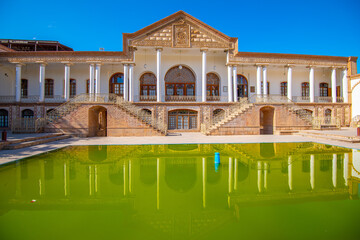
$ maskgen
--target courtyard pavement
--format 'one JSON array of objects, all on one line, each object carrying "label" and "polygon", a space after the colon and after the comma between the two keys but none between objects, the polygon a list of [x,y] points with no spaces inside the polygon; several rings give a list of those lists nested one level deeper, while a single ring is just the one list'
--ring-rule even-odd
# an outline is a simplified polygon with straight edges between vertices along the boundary
[{"label": "courtyard pavement", "polygon": [[[339,146],[349,148],[360,149],[360,143],[352,143],[333,140],[319,139],[294,135],[248,135],[214,136],[206,136],[197,132],[186,132],[184,133],[176,134],[175,136],[147,137],[104,137],[82,138],[72,138],[48,143],[15,150],[0,150],[0,165],[53,150],[69,146],[84,145],[126,145],[149,144],[185,144],[218,143],[253,143],[276,142],[315,142]],[[356,128],[345,128],[341,130],[320,131],[310,130],[307,132],[318,132],[324,134],[329,134],[350,137],[356,137],[357,132]],[[20,134],[22,135],[9,134],[9,140],[13,140],[23,138],[37,136],[41,136],[41,134]]]}]

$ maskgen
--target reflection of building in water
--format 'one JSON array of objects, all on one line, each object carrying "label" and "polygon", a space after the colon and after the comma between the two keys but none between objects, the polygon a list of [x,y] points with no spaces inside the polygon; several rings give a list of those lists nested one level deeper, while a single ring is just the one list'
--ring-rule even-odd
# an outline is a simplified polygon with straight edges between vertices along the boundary
[{"label": "reflection of building in water", "polygon": [[[73,147],[74,153],[69,154],[66,150],[60,150],[53,154],[39,155],[37,160],[32,159],[19,161],[14,165],[8,165],[1,168],[0,182],[6,179],[7,185],[0,185],[2,209],[30,208],[29,199],[37,199],[42,209],[52,209],[60,205],[65,209],[72,209],[74,205],[84,209],[90,209],[101,201],[101,208],[125,207],[134,218],[163,232],[171,234],[175,233],[180,236],[201,236],[201,226],[224,223],[235,216],[240,216],[242,207],[250,205],[275,204],[282,202],[292,203],[303,201],[324,200],[357,198],[360,178],[360,164],[359,151],[312,143],[295,143],[286,145],[266,143],[268,144],[189,145],[126,146],[105,146]],[[221,153],[221,164],[216,172],[213,155],[217,151]]]}]

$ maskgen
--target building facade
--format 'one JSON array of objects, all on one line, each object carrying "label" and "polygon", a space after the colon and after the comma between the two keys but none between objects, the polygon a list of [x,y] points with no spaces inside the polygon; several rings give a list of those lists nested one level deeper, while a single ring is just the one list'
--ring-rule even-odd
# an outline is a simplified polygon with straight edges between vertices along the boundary
[{"label": "building facade", "polygon": [[32,121],[31,125],[37,130],[54,131],[63,131],[84,136],[112,136],[165,134],[169,131],[201,131],[206,134],[283,134],[302,129],[348,126],[359,119],[360,111],[353,101],[359,101],[360,75],[357,75],[356,57],[339,57],[306,55],[239,52],[237,38],[229,37],[181,10],[132,34],[123,34],[123,52],[78,52],[58,43],[55,51],[43,44],[32,43],[32,48],[19,47],[20,42],[13,49],[9,41],[0,46],[0,97],[1,127],[21,131],[27,131],[25,125]]}]

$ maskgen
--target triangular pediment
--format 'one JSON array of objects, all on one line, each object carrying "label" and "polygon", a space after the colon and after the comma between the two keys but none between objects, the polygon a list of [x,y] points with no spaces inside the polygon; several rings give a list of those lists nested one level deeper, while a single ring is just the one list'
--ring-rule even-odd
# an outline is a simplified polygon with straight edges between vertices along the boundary
[{"label": "triangular pediment", "polygon": [[234,49],[237,39],[229,37],[188,14],[182,11],[180,11],[132,34],[125,34],[125,37],[129,46],[137,47],[144,46],[164,47],[181,48],[213,48]]}]

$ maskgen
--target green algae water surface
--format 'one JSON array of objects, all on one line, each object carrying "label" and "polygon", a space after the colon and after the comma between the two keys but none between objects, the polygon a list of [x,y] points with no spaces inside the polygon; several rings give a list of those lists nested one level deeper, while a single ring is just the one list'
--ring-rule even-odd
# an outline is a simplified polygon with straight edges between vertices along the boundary
[{"label": "green algae water surface", "polygon": [[[23,240],[120,239],[284,239],[360,239],[359,165],[359,151],[327,145],[312,143],[260,143],[254,144],[133,145],[129,146],[82,146],[70,147],[26,159],[0,167],[0,239],[7,240],[19,239]],[[214,164],[214,152],[220,152],[220,165]]]}]

